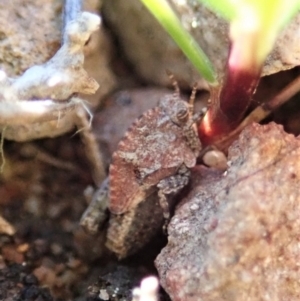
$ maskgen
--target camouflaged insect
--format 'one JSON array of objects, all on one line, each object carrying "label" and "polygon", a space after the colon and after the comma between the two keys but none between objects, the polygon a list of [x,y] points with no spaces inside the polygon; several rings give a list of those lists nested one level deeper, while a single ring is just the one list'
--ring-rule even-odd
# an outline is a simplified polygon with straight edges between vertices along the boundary
[{"label": "camouflaged insect", "polygon": [[200,116],[193,116],[193,104],[195,96],[195,88],[189,102],[183,101],[179,96],[179,90],[176,84],[176,94],[166,96],[159,102],[158,106],[146,112],[133,124],[119,144],[117,150],[113,155],[109,176],[109,180],[104,181],[101,188],[94,195],[92,201],[82,217],[80,225],[92,234],[96,234],[100,226],[106,219],[105,209],[108,205],[111,212],[107,233],[106,246],[121,259],[141,249],[155,234],[162,227],[164,220],[169,218],[169,209],[167,200],[165,195],[173,192],[177,192],[189,182],[189,169],[195,165],[201,148],[201,144],[197,135],[195,122]]},{"label": "camouflaged insect", "polygon": [[166,96],[159,102],[158,106],[148,111],[144,114],[133,124],[119,144],[117,150],[113,155],[109,173],[110,183],[110,195],[109,208],[112,213],[117,214],[122,214],[132,209],[145,199],[158,188],[158,193],[160,204],[164,210],[164,216],[168,219],[168,206],[166,200],[165,195],[179,190],[187,184],[189,179],[189,169],[195,166],[197,157],[200,153],[201,145],[196,130],[195,120],[193,114],[193,105],[195,94],[195,89],[193,92],[190,100],[190,104],[180,98],[178,88],[175,94]]}]

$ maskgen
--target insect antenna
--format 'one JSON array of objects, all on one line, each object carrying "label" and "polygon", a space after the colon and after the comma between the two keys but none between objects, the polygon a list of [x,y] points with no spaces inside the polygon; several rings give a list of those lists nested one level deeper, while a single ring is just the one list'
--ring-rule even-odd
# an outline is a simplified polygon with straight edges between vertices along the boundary
[{"label": "insect antenna", "polygon": [[193,114],[194,109],[194,105],[197,91],[197,84],[196,82],[193,86],[192,91],[190,96],[189,101],[190,114]]},{"label": "insect antenna", "polygon": [[175,78],[174,74],[172,74],[168,69],[166,72],[173,86],[175,91],[174,92],[174,96],[176,97],[180,97],[180,90],[177,80]]}]

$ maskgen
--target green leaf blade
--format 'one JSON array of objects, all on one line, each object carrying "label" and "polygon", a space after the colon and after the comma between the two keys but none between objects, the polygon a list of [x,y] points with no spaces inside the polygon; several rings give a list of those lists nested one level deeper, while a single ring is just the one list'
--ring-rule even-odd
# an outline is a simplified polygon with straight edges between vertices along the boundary
[{"label": "green leaf blade", "polygon": [[217,85],[217,76],[210,61],[203,51],[192,36],[184,29],[181,23],[166,0],[140,0],[150,11],[169,34],[198,71],[207,82],[211,85]]}]

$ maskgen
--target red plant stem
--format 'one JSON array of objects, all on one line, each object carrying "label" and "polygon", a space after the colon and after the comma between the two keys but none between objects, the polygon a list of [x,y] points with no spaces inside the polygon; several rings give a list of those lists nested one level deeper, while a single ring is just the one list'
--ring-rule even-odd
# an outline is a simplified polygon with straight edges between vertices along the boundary
[{"label": "red plant stem", "polygon": [[255,108],[234,130],[227,135],[222,137],[218,140],[215,140],[214,145],[217,149],[222,151],[227,152],[228,148],[241,132],[244,128],[252,123],[261,121],[271,114],[275,110],[280,106],[287,102],[291,98],[300,91],[300,76],[298,76],[281,91],[274,97],[269,101]]},{"label": "red plant stem", "polygon": [[242,120],[246,111],[251,103],[252,97],[259,81],[260,73],[260,69],[258,68],[239,68],[236,63],[233,67],[228,65],[228,72],[226,80],[220,91],[212,91],[211,96],[211,105],[207,113],[199,127],[199,136],[204,146],[212,145],[214,141],[227,134],[237,127]]}]

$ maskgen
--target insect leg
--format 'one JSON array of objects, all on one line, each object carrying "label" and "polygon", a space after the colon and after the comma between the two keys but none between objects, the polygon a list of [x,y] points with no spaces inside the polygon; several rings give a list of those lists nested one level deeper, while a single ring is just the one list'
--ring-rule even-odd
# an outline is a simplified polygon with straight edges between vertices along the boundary
[{"label": "insect leg", "polygon": [[107,209],[109,189],[109,178],[107,177],[103,182],[100,188],[96,192],[93,196],[92,200],[88,207],[82,216],[80,221],[80,225],[90,234],[96,234],[99,228],[104,222],[108,216],[106,211]]},{"label": "insect leg", "polygon": [[179,191],[188,184],[190,176],[190,172],[188,168],[184,165],[182,165],[179,169],[175,175],[166,178],[162,180],[157,184],[159,201],[161,207],[163,211],[164,219],[165,217],[166,221],[164,228],[165,229],[169,221],[170,217],[170,211],[169,206],[166,195],[168,194],[180,192]]},{"label": "insect leg", "polygon": [[101,184],[105,177],[105,170],[103,157],[100,150],[94,134],[91,129],[90,122],[87,117],[84,108],[78,107],[75,114],[75,123],[78,129],[85,147],[85,153],[86,153],[91,165],[93,173],[93,177],[94,181],[97,186]]}]

